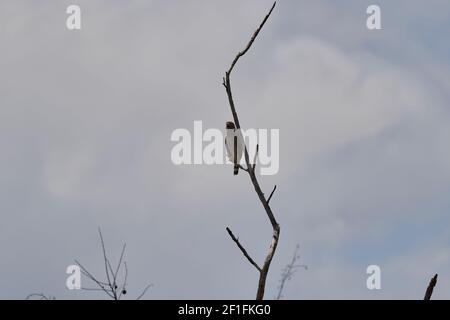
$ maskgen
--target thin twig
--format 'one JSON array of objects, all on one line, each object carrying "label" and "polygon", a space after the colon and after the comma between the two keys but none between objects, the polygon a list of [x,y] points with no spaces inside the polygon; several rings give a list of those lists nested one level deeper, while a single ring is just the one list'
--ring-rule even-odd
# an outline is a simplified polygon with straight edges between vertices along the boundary
[{"label": "thin twig", "polygon": [[248,169],[243,167],[243,166],[239,164],[239,166],[238,164],[239,168],[247,172],[250,171]]},{"label": "thin twig", "polygon": [[305,269],[307,269],[307,265],[296,265],[296,262],[300,257],[298,253],[299,249],[299,245],[297,245],[293,256],[291,261],[284,269],[281,276],[278,294],[277,295],[276,300],[280,300],[283,295],[283,290],[287,281],[291,279],[295,273],[297,269],[301,267]]},{"label": "thin twig", "polygon": [[107,295],[113,299],[114,299],[114,294],[113,296],[110,292],[110,289],[105,288],[104,283],[98,280],[91,274],[87,271],[87,270],[79,261],[75,260],[75,262],[81,269],[83,274],[96,283]]},{"label": "thin twig", "polygon": [[276,191],[277,185],[275,185],[267,201],[267,203],[269,203],[275,191]]},{"label": "thin twig", "polygon": [[239,52],[233,61],[227,73],[231,73],[235,65],[239,59],[241,57],[249,50],[259,33],[262,28],[271,14],[276,4],[276,2],[274,2],[270,10],[263,20],[260,25],[254,33],[251,38],[247,45],[244,49],[243,51]]},{"label": "thin twig", "polygon": [[[91,288],[81,287],[81,290],[88,291],[103,291],[103,289],[99,288]],[[106,289],[109,291],[110,291],[110,289]]]},{"label": "thin twig", "polygon": [[122,296],[122,295],[126,293],[126,289],[128,274],[128,268],[126,262],[124,262],[124,264],[125,274],[123,283],[120,289],[119,298],[119,300]]},{"label": "thin twig", "polygon": [[55,297],[49,296],[44,295],[46,294],[40,293],[31,293],[24,299],[26,300],[30,300],[34,297],[40,298],[38,299],[40,300],[55,300]]},{"label": "thin twig", "polygon": [[118,271],[119,273],[120,266],[122,263],[123,258],[125,251],[126,247],[126,243],[124,243],[118,264],[116,270],[114,274],[114,279],[118,278],[117,277]]},{"label": "thin twig", "polygon": [[143,291],[136,299],[136,300],[140,300],[145,294],[149,288],[153,286],[153,284],[148,284],[150,285],[147,285]]},{"label": "thin twig", "polygon": [[104,260],[106,276],[107,278],[108,284],[110,288],[113,293],[114,299],[118,300],[117,299],[117,296],[115,292],[115,285],[112,284],[111,281],[109,273],[109,270],[112,270],[112,268],[107,258],[105,245],[104,242],[100,227],[99,226],[98,230],[101,242],[102,249]]},{"label": "thin twig", "polygon": [[[98,230],[101,244],[106,275],[107,281],[100,281],[83,266],[79,261],[75,260],[75,263],[80,267],[81,273],[95,283],[99,288],[92,288],[82,287],[81,290],[92,291],[102,291],[106,293],[109,297],[115,300],[120,300],[122,296],[127,294],[126,288],[128,284],[127,282],[128,278],[128,269],[126,261],[124,261],[125,252],[126,248],[126,243],[123,244],[122,249],[119,260],[117,266],[113,268],[107,256],[105,243],[100,228]],[[124,266],[124,277],[122,282],[120,286],[118,284],[118,280],[122,265]],[[138,297],[140,299],[147,291],[152,285],[148,285],[144,290]]]}]

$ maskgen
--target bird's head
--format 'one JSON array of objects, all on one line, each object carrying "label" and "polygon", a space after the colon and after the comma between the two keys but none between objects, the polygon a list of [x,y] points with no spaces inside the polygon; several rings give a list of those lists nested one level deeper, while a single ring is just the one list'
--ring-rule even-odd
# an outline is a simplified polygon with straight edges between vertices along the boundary
[{"label": "bird's head", "polygon": [[229,121],[227,122],[226,123],[226,129],[235,129],[235,124],[233,122]]}]

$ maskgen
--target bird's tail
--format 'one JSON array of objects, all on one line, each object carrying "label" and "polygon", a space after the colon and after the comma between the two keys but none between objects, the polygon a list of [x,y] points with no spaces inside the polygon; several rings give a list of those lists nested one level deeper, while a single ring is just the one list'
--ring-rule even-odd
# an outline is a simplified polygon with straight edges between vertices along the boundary
[{"label": "bird's tail", "polygon": [[234,175],[237,175],[239,171],[239,166],[240,165],[236,164],[234,166]]}]

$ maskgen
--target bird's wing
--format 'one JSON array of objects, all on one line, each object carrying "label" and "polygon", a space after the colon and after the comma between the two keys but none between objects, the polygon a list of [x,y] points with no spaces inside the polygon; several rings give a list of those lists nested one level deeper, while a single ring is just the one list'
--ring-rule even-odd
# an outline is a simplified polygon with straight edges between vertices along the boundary
[{"label": "bird's wing", "polygon": [[227,136],[225,139],[225,144],[228,158],[232,161],[233,161],[233,154],[230,150],[227,142]]}]

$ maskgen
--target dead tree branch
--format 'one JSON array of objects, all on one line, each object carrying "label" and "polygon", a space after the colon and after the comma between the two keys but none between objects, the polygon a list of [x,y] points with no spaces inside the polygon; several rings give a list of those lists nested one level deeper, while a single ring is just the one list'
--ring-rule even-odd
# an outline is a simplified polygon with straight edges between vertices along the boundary
[{"label": "dead tree branch", "polygon": [[433,278],[430,281],[425,293],[424,300],[430,300],[435,286],[436,286],[438,274],[435,274]]},{"label": "dead tree branch", "polygon": [[[74,261],[81,268],[81,273],[97,285],[97,288],[91,288],[83,287],[80,289],[87,291],[102,291],[109,297],[114,300],[120,300],[122,296],[127,294],[126,285],[127,287],[128,272],[128,268],[124,259],[126,244],[123,245],[120,257],[116,268],[113,268],[108,258],[102,233],[100,227],[98,230],[101,244],[104,263],[106,281],[101,281],[93,275],[77,260]],[[146,286],[142,293],[137,297],[138,301],[143,296],[152,285],[152,284]],[[122,266],[123,266],[124,274],[123,281],[119,281],[119,274]]]},{"label": "dead tree branch", "polygon": [[240,166],[238,167],[244,171],[248,172],[248,169],[243,167],[243,166],[239,164],[238,166]]},{"label": "dead tree branch", "polygon": [[298,252],[299,250],[299,245],[297,245],[294,254],[290,263],[284,268],[282,273],[281,276],[280,283],[278,289],[279,290],[277,296],[276,295],[276,300],[280,300],[283,296],[283,292],[286,282],[292,279],[293,275],[294,275],[298,268],[302,268],[307,269],[307,266],[303,264],[301,265],[297,265],[296,263],[299,258],[300,260],[300,256]]},{"label": "dead tree branch", "polygon": [[25,299],[26,300],[56,300],[56,298],[52,296],[48,296],[42,293],[31,293],[33,294],[29,294]]},{"label": "dead tree branch", "polygon": [[273,195],[276,190],[277,186],[275,185],[268,199],[267,198],[267,203],[269,203]]},{"label": "dead tree branch", "polygon": [[[271,224],[273,231],[271,243],[263,265],[260,269],[260,273],[256,298],[258,300],[263,300],[264,295],[266,280],[271,262],[275,253],[278,243],[280,232],[280,227],[269,205],[269,201],[265,198],[255,174],[254,165],[250,164],[249,154],[246,146],[244,144],[244,155],[248,173],[255,190]],[[223,83],[227,94],[236,129],[240,130],[241,127],[234,103],[231,86],[230,75],[239,59],[249,50],[261,30],[271,14],[276,4],[275,1],[270,10],[252,36],[250,40],[244,49],[238,53],[232,62],[230,68],[227,70],[223,79]],[[242,251],[243,247],[239,243],[235,241],[241,250]],[[253,261],[253,259],[249,259],[249,255],[247,253],[246,256],[249,261]],[[229,230],[230,236],[232,235]]]},{"label": "dead tree branch", "polygon": [[234,235],[231,230],[227,227],[226,229],[232,239],[237,245],[244,255],[249,261],[252,265],[254,265],[256,269],[260,272],[261,272],[261,269],[255,261],[250,257],[245,248],[241,245],[239,241]]}]

